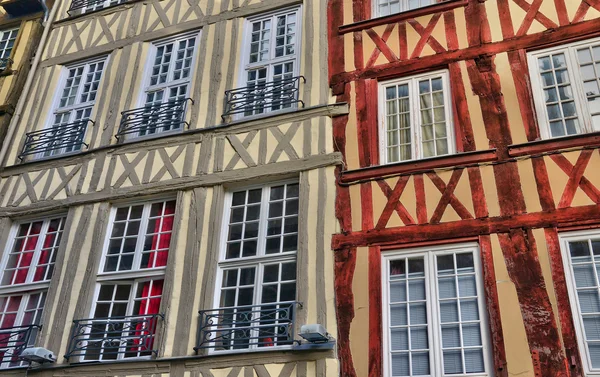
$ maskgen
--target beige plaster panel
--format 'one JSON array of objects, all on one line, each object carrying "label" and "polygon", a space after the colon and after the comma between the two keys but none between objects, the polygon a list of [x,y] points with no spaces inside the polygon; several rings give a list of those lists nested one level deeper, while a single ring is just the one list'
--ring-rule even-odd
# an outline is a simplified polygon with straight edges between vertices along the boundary
[{"label": "beige plaster panel", "polygon": [[352,185],[348,187],[351,201],[352,230],[357,231],[362,230],[362,213],[360,204],[362,200],[361,190],[360,189],[360,185]]},{"label": "beige plaster panel", "polygon": [[513,143],[516,144],[525,143],[528,141],[525,133],[525,126],[523,122],[520,110],[521,105],[518,99],[509,61],[507,53],[503,53],[496,55],[495,62],[497,72],[500,77],[501,84],[501,88],[506,109]]},{"label": "beige plaster panel", "polygon": [[543,211],[542,210],[533,169],[532,162],[530,159],[517,162],[518,171],[521,182],[521,187],[525,201],[526,207],[526,212],[531,213]]},{"label": "beige plaster panel", "polygon": [[590,7],[587,12],[585,17],[584,20],[591,20],[595,19],[600,18],[600,11],[599,11],[592,7]]},{"label": "beige plaster panel", "polygon": [[357,125],[356,102],[356,85],[354,81],[350,85],[350,111],[348,116],[348,120],[345,131],[346,141],[345,149],[346,159],[346,163],[345,170],[351,170],[356,169],[360,167],[360,163],[358,157],[358,151],[359,145]]},{"label": "beige plaster panel", "polygon": [[558,333],[561,340],[561,344],[564,352],[564,346],[562,339],[561,323],[558,314],[557,299],[552,277],[552,270],[550,261],[550,257],[547,246],[544,229],[534,229],[532,230],[536,245],[539,260],[545,284],[548,294],[554,316],[554,319],[558,327]]},{"label": "beige plaster panel", "polygon": [[503,335],[506,354],[507,367],[509,376],[534,377],[534,372],[528,343],[515,287],[510,278],[507,271],[504,259],[497,235],[491,235],[492,246],[492,250],[499,303],[501,321],[503,328]]},{"label": "beige plaster panel", "polygon": [[[558,205],[568,182],[569,176],[549,157],[544,157],[545,162],[555,203]],[[596,187],[600,187],[600,176],[594,172],[594,168],[600,164],[600,152],[595,149],[590,159],[584,172],[584,176]],[[594,204],[594,201],[590,198],[578,186],[571,206],[582,206]],[[581,152],[579,151],[574,151],[572,152],[564,153],[563,155],[572,165],[576,164]]]},{"label": "beige plaster panel", "polygon": [[475,145],[477,150],[489,149],[489,141],[486,132],[479,97],[473,92],[466,64],[464,61],[460,61],[459,65],[461,69],[461,74],[463,81],[468,108],[473,130]]},{"label": "beige plaster panel", "polygon": [[494,172],[492,166],[482,166],[480,170],[482,178],[482,182],[489,214],[489,217],[493,217],[500,216],[500,208]]},{"label": "beige plaster panel", "polygon": [[368,376],[369,368],[368,364],[369,342],[369,305],[368,274],[369,267],[368,256],[369,248],[357,248],[356,268],[354,274],[352,285],[352,290],[354,297],[354,310],[355,314],[350,327],[350,348],[355,369],[357,376]]}]

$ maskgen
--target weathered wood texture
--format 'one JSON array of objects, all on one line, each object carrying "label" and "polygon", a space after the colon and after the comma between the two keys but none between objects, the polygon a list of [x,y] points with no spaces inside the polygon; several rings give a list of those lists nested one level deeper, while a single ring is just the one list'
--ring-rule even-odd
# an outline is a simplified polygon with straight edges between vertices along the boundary
[{"label": "weathered wood texture", "polygon": [[[565,284],[557,232],[574,224],[600,229],[600,178],[595,172],[600,164],[600,141],[597,133],[558,140],[540,141],[540,127],[534,107],[527,57],[529,51],[600,36],[600,9],[597,3],[584,0],[542,0],[454,1],[371,20],[371,7],[356,1],[330,0],[328,8],[330,55],[330,86],[338,102],[350,102],[350,113],[333,120],[335,144],[346,164],[339,172],[337,204],[341,232],[334,237],[333,246],[339,252],[335,286],[343,311],[338,314],[342,376],[353,376],[368,373],[370,377],[385,375],[382,368],[380,301],[381,250],[412,245],[441,244],[472,237],[479,238],[496,376],[526,370],[531,364],[507,365],[507,358],[512,357],[505,347],[512,347],[517,324],[501,322],[502,314],[509,310],[520,311],[529,351],[539,359],[541,376],[582,376],[582,369]],[[448,70],[457,155],[379,166],[379,122],[377,90],[380,81],[442,69]],[[547,228],[544,249],[550,253],[552,282],[546,280],[537,254],[543,240],[534,240],[531,231],[536,228]],[[515,300],[498,295],[495,270],[505,268],[516,292]],[[354,302],[353,284],[369,285],[369,301]],[[368,265],[345,263],[353,249],[353,259],[360,252],[367,253]],[[369,323],[354,322],[355,311],[369,305]],[[369,278],[361,283],[351,281],[355,274]],[[369,332],[369,350],[359,335]],[[517,306],[505,307],[510,300]],[[557,313],[550,304],[556,301]]]}]

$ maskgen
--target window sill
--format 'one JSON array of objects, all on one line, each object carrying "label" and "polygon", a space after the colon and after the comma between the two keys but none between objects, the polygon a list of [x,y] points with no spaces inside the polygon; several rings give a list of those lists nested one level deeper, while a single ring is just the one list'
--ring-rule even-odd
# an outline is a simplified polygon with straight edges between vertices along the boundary
[{"label": "window sill", "polygon": [[519,144],[513,144],[508,147],[508,152],[509,156],[514,157],[537,154],[552,151],[577,147],[600,146],[600,131],[587,133],[548,139],[540,140]]},{"label": "window sill", "polygon": [[349,183],[364,180],[369,180],[374,178],[392,175],[409,174],[418,172],[429,171],[438,168],[473,164],[485,162],[496,161],[497,159],[496,149],[490,149],[488,150],[459,153],[437,157],[376,166],[367,167],[359,169],[344,171],[340,178],[340,183]]},{"label": "window sill", "polygon": [[223,353],[169,357],[147,358],[141,358],[117,360],[95,361],[54,364],[41,365],[35,370],[54,370],[80,368],[85,368],[89,366],[105,365],[119,365],[141,363],[167,363],[175,361],[185,361],[189,367],[193,367],[197,365],[202,365],[209,360],[223,360],[230,364],[234,364],[242,366],[247,365],[250,361],[255,362],[264,360],[265,363],[275,360],[288,360],[291,355],[299,355],[294,357],[300,360],[313,360],[317,357],[330,358],[335,357],[333,353],[335,349],[335,342],[330,342],[315,348],[304,348],[301,346],[285,349],[272,349],[256,352]]},{"label": "window sill", "polygon": [[468,4],[468,0],[450,0],[445,2],[394,14],[356,22],[354,23],[340,26],[338,30],[339,34],[343,34],[360,31],[382,25],[394,23],[431,14],[444,12],[459,7],[464,7]]}]

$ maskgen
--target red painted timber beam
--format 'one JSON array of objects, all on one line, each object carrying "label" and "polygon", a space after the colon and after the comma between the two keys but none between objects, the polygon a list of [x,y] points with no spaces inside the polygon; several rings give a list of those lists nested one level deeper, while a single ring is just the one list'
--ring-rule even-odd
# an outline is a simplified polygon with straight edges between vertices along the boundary
[{"label": "red painted timber beam", "polygon": [[338,234],[334,235],[332,241],[332,249],[337,250],[351,247],[392,245],[402,243],[421,242],[506,232],[516,228],[542,228],[559,226],[574,225],[578,223],[589,223],[590,219],[599,219],[595,221],[600,224],[600,206],[596,205],[558,209],[552,211],[522,214],[479,219],[461,220],[438,224],[426,224],[352,232],[346,235]]},{"label": "red painted timber beam", "polygon": [[451,51],[409,60],[383,64],[376,67],[341,73],[332,76],[330,85],[334,86],[341,83],[354,81],[359,79],[374,78],[384,79],[412,72],[417,72],[446,66],[450,63],[464,60],[473,59],[481,55],[491,55],[521,49],[538,49],[589,38],[600,35],[600,18],[549,30],[544,32],[523,36],[517,39],[513,39],[492,43],[486,43],[455,51]]}]

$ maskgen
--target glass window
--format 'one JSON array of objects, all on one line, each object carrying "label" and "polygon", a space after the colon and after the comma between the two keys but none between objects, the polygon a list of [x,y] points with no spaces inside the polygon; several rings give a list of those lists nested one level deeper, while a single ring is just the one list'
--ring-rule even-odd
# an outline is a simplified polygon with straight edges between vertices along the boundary
[{"label": "glass window", "polygon": [[2,70],[9,66],[9,59],[11,59],[12,53],[13,48],[18,34],[18,29],[13,29],[0,31],[0,70]]},{"label": "glass window", "polygon": [[447,72],[442,72],[381,83],[380,88],[380,99],[381,107],[379,119],[380,123],[381,159],[383,163],[391,163],[445,155],[454,153],[454,149],[451,108],[449,101],[449,89]]},{"label": "glass window", "polygon": [[47,291],[54,271],[54,266],[64,229],[65,217],[60,217],[18,223],[14,225],[9,243],[6,245],[1,272],[0,287],[0,368],[19,367],[27,364],[18,360],[17,356],[25,347],[34,345],[41,324],[44,305],[46,300]]},{"label": "glass window", "polygon": [[589,372],[600,370],[600,273],[600,232],[586,232],[580,235],[567,235],[563,237],[563,252],[567,276],[567,280],[578,338],[580,344],[579,348],[585,365],[585,369]]},{"label": "glass window", "polygon": [[160,309],[164,278],[164,270],[167,262],[174,221],[176,200],[163,200],[113,208],[103,260],[98,277],[97,289],[90,320],[76,320],[79,332],[76,339],[71,341],[84,346],[71,347],[74,356],[78,356],[80,360],[118,360],[130,358],[149,357],[155,352],[154,347],[155,332],[158,321],[162,317]]},{"label": "glass window", "polygon": [[407,11],[431,5],[437,2],[434,0],[376,0],[375,5],[375,12],[376,16],[380,17],[398,13]]},{"label": "glass window", "polygon": [[225,350],[292,345],[289,330],[289,324],[293,318],[294,302],[296,298],[296,255],[298,240],[298,214],[299,184],[293,182],[234,192],[230,196],[224,255],[219,263],[220,275],[218,294],[219,300],[218,304],[224,314],[218,318],[222,330],[219,335],[216,349]]},{"label": "glass window", "polygon": [[185,104],[190,95],[191,80],[193,68],[192,64],[197,46],[197,32],[192,35],[186,35],[153,44],[151,51],[151,66],[147,80],[143,102],[144,103],[143,114],[138,115],[138,122],[142,123],[135,136],[142,136],[179,129],[183,126]]},{"label": "glass window", "polygon": [[300,13],[299,8],[295,8],[259,17],[248,21],[245,28],[245,49],[243,78],[246,84],[246,90],[242,93],[237,93],[234,102],[238,102],[246,109],[243,113],[244,116],[260,114],[292,107],[296,101],[298,81],[294,78],[299,75],[298,59],[300,34],[299,21]]},{"label": "glass window", "polygon": [[565,136],[588,132],[600,131],[600,41],[590,43],[569,45],[553,49],[530,54],[530,68],[535,101],[542,135],[547,138]]},{"label": "glass window", "polygon": [[[384,331],[386,331],[386,376],[407,376],[484,374],[487,369],[486,329],[482,320],[483,300],[479,279],[478,255],[476,248],[462,248],[458,250],[434,250],[414,253],[410,251],[385,257],[386,281],[384,289],[386,293]],[[441,361],[436,361],[438,353],[441,357]]]},{"label": "glass window", "polygon": [[166,266],[174,218],[175,206],[175,200],[116,208],[110,233],[102,272],[132,271]]},{"label": "glass window", "polygon": [[44,137],[39,139],[36,143],[46,143],[45,150],[39,157],[46,157],[79,151],[83,144],[87,124],[91,116],[105,65],[106,58],[66,67],[57,103],[52,114],[51,119]]}]

